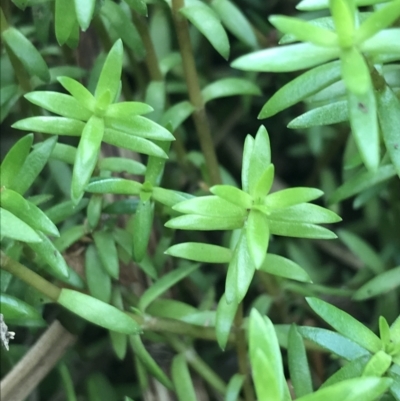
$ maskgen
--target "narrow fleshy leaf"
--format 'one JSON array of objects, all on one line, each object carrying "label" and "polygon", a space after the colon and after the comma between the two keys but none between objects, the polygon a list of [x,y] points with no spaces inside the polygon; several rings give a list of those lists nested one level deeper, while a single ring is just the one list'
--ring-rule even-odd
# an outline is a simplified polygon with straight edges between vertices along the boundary
[{"label": "narrow fleshy leaf", "polygon": [[33,229],[42,231],[46,234],[59,237],[59,233],[57,228],[47,216],[44,212],[32,203],[28,201],[18,193],[10,189],[4,188],[0,194],[0,198],[1,206],[29,225]]},{"label": "narrow fleshy leaf", "polygon": [[47,134],[62,135],[73,136],[80,136],[85,126],[84,122],[78,120],[62,117],[49,117],[42,116],[38,117],[31,117],[23,119],[18,121],[12,125],[13,128],[28,131],[32,131],[39,132]]},{"label": "narrow fleshy leaf", "polygon": [[145,0],[125,0],[126,3],[134,10],[140,14],[144,16],[147,16],[147,5]]},{"label": "narrow fleshy leaf", "polygon": [[372,357],[368,362],[362,374],[362,376],[366,377],[370,376],[375,377],[380,377],[384,375],[389,368],[392,363],[392,357],[385,352],[381,350],[372,356]]},{"label": "narrow fleshy leaf", "polygon": [[352,298],[359,301],[372,298],[382,294],[385,294],[395,289],[400,286],[400,266],[377,275],[357,290]]},{"label": "narrow fleshy leaf", "polygon": [[224,217],[206,216],[200,215],[188,214],[186,215],[177,217],[170,220],[164,226],[173,229],[190,230],[204,230],[208,231],[217,230],[231,230],[235,229],[240,228],[244,225],[244,220],[245,220],[243,216],[228,216]]},{"label": "narrow fleshy leaf", "polygon": [[376,92],[376,96],[378,109],[378,116],[384,142],[389,155],[398,176],[400,177],[400,133],[399,129],[400,125],[400,102],[398,98],[389,86],[385,85],[384,90]]},{"label": "narrow fleshy leaf", "polygon": [[248,250],[253,262],[256,269],[260,268],[266,256],[267,251],[269,242],[269,232],[268,221],[266,217],[260,212],[256,210],[251,210],[248,216],[246,224],[246,233]]},{"label": "narrow fleshy leaf", "polygon": [[154,187],[152,195],[153,199],[162,204],[171,207],[175,206],[176,204],[185,200],[191,199],[193,196],[189,194],[183,192],[171,190],[159,187]]},{"label": "narrow fleshy leaf", "polygon": [[[95,7],[96,1],[94,0],[85,0],[87,1],[74,0],[75,11],[76,13],[77,19],[82,30],[85,31],[87,30],[89,26],[92,19]],[[72,7],[72,4],[70,4],[70,7]]]},{"label": "narrow fleshy leaf", "polygon": [[117,250],[112,233],[108,231],[97,231],[93,233],[93,236],[97,251],[99,257],[105,270],[112,278],[117,279],[119,278],[119,263]]},{"label": "narrow fleshy leaf", "polygon": [[252,82],[241,78],[224,78],[212,83],[208,85],[204,88],[202,90],[203,99],[205,103],[218,98],[233,96],[238,95],[262,95],[259,87]]},{"label": "narrow fleshy leaf", "polygon": [[243,385],[245,379],[244,375],[240,374],[237,373],[232,376],[228,383],[225,396],[225,401],[237,401],[239,398],[240,392]]},{"label": "narrow fleshy leaf", "polygon": [[54,23],[55,29],[55,33],[58,44],[61,46],[66,43],[69,38],[77,20],[74,6],[71,6],[71,0],[56,0],[55,3]]},{"label": "narrow fleshy leaf", "polygon": [[188,366],[184,354],[180,354],[175,356],[172,362],[171,371],[172,380],[174,384],[177,397],[179,401],[197,401],[196,393],[193,384],[190,374]]},{"label": "narrow fleshy leaf", "polygon": [[281,220],[276,220],[268,219],[270,231],[271,234],[292,237],[304,238],[327,239],[333,239],[337,238],[336,234],[329,230],[323,227],[308,223],[290,222],[285,221]]},{"label": "narrow fleshy leaf", "polygon": [[304,343],[303,339],[297,330],[296,325],[292,324],[289,332],[288,343],[288,359],[290,376],[297,399],[313,392],[311,373],[308,362]]},{"label": "narrow fleshy leaf", "polygon": [[143,164],[135,160],[130,159],[121,157],[107,157],[99,161],[99,170],[106,170],[114,172],[126,172],[133,175],[144,175],[146,168]]},{"label": "narrow fleshy leaf", "polygon": [[352,45],[355,27],[355,17],[354,12],[353,5],[345,0],[330,0],[329,5],[330,5],[330,9],[335,26],[335,29],[337,33],[340,45],[343,48],[348,48]]},{"label": "narrow fleshy leaf", "polygon": [[76,205],[71,201],[65,201],[58,204],[46,210],[45,211],[46,215],[52,220],[55,225],[65,220],[69,217],[80,212],[84,208],[88,205],[88,199],[83,199]]},{"label": "narrow fleshy leaf", "polygon": [[341,57],[341,67],[343,79],[348,91],[356,95],[360,96],[372,91],[372,86],[371,79],[368,67],[361,53],[355,48],[353,47],[341,52],[340,59]]},{"label": "narrow fleshy leaf", "polygon": [[254,139],[251,135],[247,135],[245,139],[244,145],[242,162],[241,177],[242,187],[245,192],[249,192],[249,174],[250,164],[254,147]]},{"label": "narrow fleshy leaf", "polygon": [[32,103],[63,117],[86,121],[91,117],[92,113],[73,97],[65,94],[49,91],[34,91],[23,96]]},{"label": "narrow fleshy leaf", "polygon": [[147,307],[156,299],[174,285],[195,271],[199,266],[199,264],[189,264],[176,269],[166,274],[160,278],[149,288],[144,292],[139,301],[138,306],[139,309],[144,312]]},{"label": "narrow fleshy leaf", "polygon": [[252,197],[245,192],[237,188],[230,185],[216,185],[210,188],[210,192],[219,197],[242,208],[249,209],[252,204]]},{"label": "narrow fleshy leaf", "polygon": [[144,200],[141,199],[136,210],[135,217],[133,225],[133,251],[132,255],[135,262],[141,262],[146,254],[153,224],[154,208],[154,203],[150,199]]},{"label": "narrow fleshy leaf", "polygon": [[164,372],[159,365],[148,352],[143,344],[139,335],[130,336],[130,344],[134,353],[139,359],[143,364],[147,371],[153,375],[161,383],[168,389],[173,390],[174,387],[171,381]]},{"label": "narrow fleshy leaf", "polygon": [[89,110],[93,112],[94,108],[95,100],[93,95],[79,82],[67,76],[60,76],[56,78],[62,86],[81,104]]},{"label": "narrow fleshy leaf", "polygon": [[111,102],[114,100],[119,90],[121,74],[122,71],[123,47],[121,39],[118,39],[113,46],[108,54],[101,71],[100,76],[98,82],[96,86],[95,95],[96,99],[99,99],[107,90],[110,91]]},{"label": "narrow fleshy leaf", "polygon": [[223,24],[232,34],[238,38],[241,42],[246,44],[253,49],[258,47],[257,39],[254,31],[251,25],[245,16],[240,9],[232,1],[226,0],[214,0],[211,2],[211,6],[218,15],[221,20]]},{"label": "narrow fleshy leaf", "polygon": [[341,334],[349,338],[355,342],[373,353],[379,351],[381,347],[381,341],[372,331],[355,319],[347,313],[326,302],[316,298],[306,298],[307,301],[311,308],[329,324],[337,330]]},{"label": "narrow fleshy leaf", "polygon": [[263,107],[258,117],[260,119],[267,118],[301,101],[314,94],[319,92],[323,89],[336,82],[341,78],[340,61],[334,61],[317,67],[316,67],[304,73],[292,80],[277,91],[272,96]]},{"label": "narrow fleshy leaf", "polygon": [[183,101],[178,103],[177,103],[170,107],[163,115],[160,121],[161,125],[165,126],[170,123],[172,131],[174,131],[193,113],[194,109],[193,105],[187,101]]},{"label": "narrow fleshy leaf", "polygon": [[232,257],[232,251],[227,248],[215,245],[201,243],[187,242],[169,247],[165,252],[167,254],[171,256],[182,258],[198,262],[211,263],[229,263]]},{"label": "narrow fleshy leaf", "polygon": [[103,264],[96,249],[96,247],[91,244],[86,250],[85,255],[85,272],[86,280],[90,295],[99,300],[108,304],[111,299],[111,279],[109,274],[107,273]]},{"label": "narrow fleshy leaf", "polygon": [[316,66],[336,58],[339,54],[338,50],[334,48],[326,48],[307,43],[301,43],[279,47],[275,47],[255,52],[238,58],[230,65],[234,68],[248,71],[271,72],[287,72],[300,70]]},{"label": "narrow fleshy leaf", "polygon": [[0,213],[1,237],[4,237],[20,241],[27,242],[41,242],[42,240],[41,236],[32,228],[27,224],[13,214],[7,210],[0,208]]},{"label": "narrow fleshy leaf", "polygon": [[142,184],[138,182],[121,178],[116,178],[111,178],[100,179],[95,181],[90,182],[86,188],[86,191],[93,193],[99,193],[103,194],[108,193],[124,195],[137,195],[141,192]]},{"label": "narrow fleshy leaf", "polygon": [[112,104],[108,107],[106,112],[105,117],[114,118],[117,120],[130,120],[134,116],[140,115],[147,114],[153,111],[153,108],[149,105],[145,103],[141,102],[132,101],[123,102]]},{"label": "narrow fleshy leaf", "polygon": [[273,209],[284,208],[292,206],[301,203],[309,202],[318,198],[324,194],[322,190],[315,188],[297,187],[295,188],[289,188],[278,191],[268,195],[265,200],[265,205]]},{"label": "narrow fleshy leaf", "polygon": [[140,328],[134,320],[126,314],[113,306],[110,305],[83,293],[64,288],[62,289],[59,297],[57,303],[88,321],[94,324],[98,325],[107,329],[126,334],[134,334],[139,332]]},{"label": "narrow fleshy leaf", "polygon": [[85,235],[87,230],[84,224],[80,225],[73,226],[62,232],[60,236],[54,240],[53,244],[59,252],[63,252],[73,244],[77,242]]},{"label": "narrow fleshy leaf", "polygon": [[255,202],[255,204],[259,203],[261,199],[262,200],[267,196],[272,186],[274,178],[274,174],[275,170],[273,164],[269,164],[262,174],[259,178],[258,182],[256,182],[252,195],[253,195]]},{"label": "narrow fleshy leaf", "polygon": [[392,28],[390,29],[382,30],[372,37],[364,42],[359,46],[360,51],[373,57],[376,62],[385,62],[398,60],[400,53],[400,44],[397,39],[400,33],[400,28]]},{"label": "narrow fleshy leaf", "polygon": [[48,82],[50,79],[50,75],[48,67],[44,59],[34,45],[19,31],[12,27],[10,27],[5,30],[1,34],[4,41],[9,47],[22,64],[29,75],[39,77],[44,82]]},{"label": "narrow fleshy leaf", "polygon": [[235,302],[227,303],[225,293],[221,298],[218,304],[216,318],[216,325],[215,327],[217,340],[218,344],[222,350],[225,350],[228,341],[231,328],[238,306]]},{"label": "narrow fleshy leaf", "polygon": [[71,197],[74,202],[78,203],[82,197],[86,186],[87,185],[96,165],[104,132],[104,123],[102,119],[94,115],[93,115],[86,124],[82,132],[82,135],[78,147],[73,172],[71,187]]},{"label": "narrow fleshy leaf", "polygon": [[312,282],[307,272],[302,268],[298,264],[291,260],[283,257],[279,255],[268,253],[265,258],[260,268],[260,272],[261,271],[278,276],[286,278],[303,282]]},{"label": "narrow fleshy leaf", "polygon": [[33,140],[33,134],[28,134],[17,141],[6,154],[1,164],[0,173],[0,180],[1,186],[9,187],[14,181],[21,169],[29,153]]},{"label": "narrow fleshy leaf", "polygon": [[179,10],[181,14],[185,16],[209,41],[214,48],[223,58],[228,59],[230,50],[229,39],[218,17],[212,9],[204,3],[199,1],[184,7]]},{"label": "narrow fleshy leaf", "polygon": [[106,128],[104,132],[103,140],[107,143],[115,146],[125,148],[136,152],[158,157],[168,159],[167,155],[159,146],[147,139],[135,136],[128,134],[124,132]]}]

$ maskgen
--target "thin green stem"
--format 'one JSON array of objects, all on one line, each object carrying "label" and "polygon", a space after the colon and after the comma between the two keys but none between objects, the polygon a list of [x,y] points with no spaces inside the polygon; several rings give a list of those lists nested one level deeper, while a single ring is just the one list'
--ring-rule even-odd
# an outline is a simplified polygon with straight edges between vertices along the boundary
[{"label": "thin green stem", "polygon": [[171,346],[178,352],[184,354],[187,361],[194,371],[195,371],[212,387],[221,394],[225,394],[226,390],[226,383],[204,362],[199,356],[194,349],[185,345],[180,339],[175,336],[167,335],[166,337]]},{"label": "thin green stem", "polygon": [[250,378],[250,373],[248,364],[247,351],[247,346],[244,329],[242,331],[243,319],[243,303],[240,303],[237,310],[235,318],[236,333],[236,349],[239,369],[239,373],[243,375],[245,379],[244,380],[243,389],[245,401],[254,401],[255,397],[252,385]]},{"label": "thin green stem", "polygon": [[204,155],[210,179],[210,183],[213,185],[222,183],[217,159],[203,99],[200,88],[192,47],[190,40],[188,23],[186,19],[179,14],[179,10],[184,6],[184,0],[172,0],[172,13],[183,63],[183,67],[190,100],[195,109],[192,115],[198,136],[201,148]]},{"label": "thin green stem", "polygon": [[54,285],[23,265],[7,256],[4,252],[1,251],[0,262],[1,268],[7,271],[16,277],[17,277],[46,296],[53,301],[57,302],[61,289]]}]

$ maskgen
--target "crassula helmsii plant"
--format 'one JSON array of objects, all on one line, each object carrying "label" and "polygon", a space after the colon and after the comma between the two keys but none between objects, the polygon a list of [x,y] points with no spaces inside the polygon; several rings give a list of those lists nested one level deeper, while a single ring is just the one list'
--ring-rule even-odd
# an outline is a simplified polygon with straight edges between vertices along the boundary
[{"label": "crassula helmsii plant", "polygon": [[[274,15],[268,21],[284,34],[280,46],[259,50],[266,43],[260,19],[251,11],[249,20],[237,5],[227,0],[154,2],[136,1],[16,1],[12,3],[26,12],[20,13],[7,1],[1,11],[4,74],[1,79],[1,121],[29,133],[14,143],[1,162],[1,339],[11,350],[1,358],[10,372],[1,382],[2,396],[26,398],[32,390],[43,400],[51,399],[54,387],[45,382],[40,390],[35,372],[38,360],[48,373],[59,360],[56,376],[63,383],[67,400],[109,401],[167,397],[167,389],[180,400],[197,400],[201,392],[210,399],[275,401],[364,400],[400,400],[400,346],[399,303],[400,265],[398,229],[400,137],[399,69],[400,1],[303,0],[298,10],[313,10],[316,20]],[[280,88],[263,107],[258,117],[266,119],[303,100],[310,110],[289,122],[289,127],[305,131],[308,146],[317,159],[317,182],[328,191],[329,209],[313,203],[324,194],[322,190],[305,185],[272,191],[276,165],[292,160],[272,147],[278,129],[261,126],[244,139],[240,183],[218,161],[211,134],[238,120],[228,97],[240,96],[240,110],[252,132],[256,113],[249,101],[270,89],[253,74],[242,78],[236,71],[208,56],[214,51],[228,60],[231,46],[237,56],[245,49],[258,50],[234,60],[231,67],[250,71],[285,72],[311,68]],[[350,121],[351,136],[343,136],[337,128],[337,140],[346,142],[343,157],[343,183],[340,187],[326,161],[330,150],[312,138],[316,126],[324,139],[329,125]],[[105,52],[98,57],[87,77],[85,70],[67,65],[76,58],[68,49],[83,45],[87,28],[94,29]],[[39,341],[51,351],[40,356],[22,347],[20,326],[28,327],[31,333],[51,323]],[[356,318],[333,303],[350,297],[364,310],[366,300],[375,299],[373,317]],[[333,279],[334,270],[344,270],[318,255],[315,246],[359,271],[351,277],[345,271]],[[105,367],[88,364],[82,389],[72,365],[93,358],[110,361]],[[112,370],[133,359],[137,374],[124,374],[125,386],[113,377]],[[338,202],[355,195],[354,205],[366,215],[358,222]],[[336,231],[347,249],[328,244],[337,235],[322,225],[340,222],[342,214],[344,228]],[[151,350],[155,342],[174,351],[167,365]],[[237,363],[225,378],[221,366],[224,355],[235,355]],[[27,350],[23,363],[34,362],[26,378],[14,363]],[[371,244],[370,223],[376,224],[380,253]],[[322,351],[334,356],[340,363],[328,362],[315,362]],[[32,8],[33,25],[28,28],[19,23]],[[195,131],[202,154],[190,151]],[[210,340],[208,353],[195,339]],[[48,34],[53,22],[57,48]],[[74,353],[62,355],[75,340]],[[110,343],[116,358],[111,358],[106,344]],[[287,357],[282,358],[280,347],[287,348]],[[215,66],[223,68],[217,75],[212,72]],[[389,218],[379,213],[382,204]],[[339,162],[343,155],[331,151]],[[325,322],[335,330],[320,328]],[[189,23],[198,30],[189,33]],[[193,126],[185,121],[192,115]]]}]

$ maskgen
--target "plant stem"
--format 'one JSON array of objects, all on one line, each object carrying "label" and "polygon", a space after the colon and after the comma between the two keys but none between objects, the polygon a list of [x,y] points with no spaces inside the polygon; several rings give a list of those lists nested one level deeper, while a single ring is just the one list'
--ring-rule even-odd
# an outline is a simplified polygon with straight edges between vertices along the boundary
[{"label": "plant stem", "polygon": [[245,333],[241,328],[243,321],[243,303],[241,302],[238,307],[235,318],[236,333],[236,348],[238,361],[239,371],[244,377],[243,389],[245,401],[254,401],[255,397],[251,381],[247,358],[247,346],[246,342]]},{"label": "plant stem", "polygon": [[189,364],[207,383],[221,394],[225,394],[226,390],[226,385],[224,381],[201,359],[194,349],[188,347],[179,339],[175,336],[169,335],[165,337],[167,337],[168,341],[175,350],[180,353],[184,354],[186,359]]},{"label": "plant stem", "polygon": [[57,302],[61,289],[51,283],[43,278],[39,275],[23,265],[7,256],[4,252],[1,251],[0,262],[1,268],[7,271],[13,275],[17,277],[49,298],[54,302]]},{"label": "plant stem", "polygon": [[194,107],[193,118],[202,151],[203,152],[210,179],[210,183],[213,185],[222,183],[217,159],[212,138],[208,119],[207,119],[205,107],[199,84],[192,47],[190,40],[189,29],[187,20],[180,15],[179,11],[184,5],[184,0],[172,0],[172,13],[183,63],[183,67],[190,101]]}]

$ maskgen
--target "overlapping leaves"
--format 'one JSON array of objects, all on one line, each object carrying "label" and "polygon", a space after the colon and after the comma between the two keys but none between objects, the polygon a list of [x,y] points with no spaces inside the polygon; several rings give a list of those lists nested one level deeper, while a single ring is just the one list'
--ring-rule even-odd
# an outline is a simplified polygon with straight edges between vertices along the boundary
[{"label": "overlapping leaves", "polygon": [[82,196],[96,165],[100,148],[102,141],[114,145],[127,148],[134,151],[162,158],[167,158],[166,153],[151,140],[170,141],[174,139],[173,135],[166,129],[140,115],[152,111],[151,107],[144,103],[136,102],[113,103],[118,100],[120,88],[120,78],[122,70],[123,52],[122,41],[118,40],[111,49],[104,64],[93,96],[89,91],[78,82],[68,77],[62,77],[58,79],[61,84],[71,95],[45,91],[28,93],[25,97],[33,103],[63,117],[33,117],[21,120],[14,124],[14,128],[37,131],[49,134],[76,136],[81,136],[76,155],[72,178],[71,195],[73,202],[78,203]]}]

